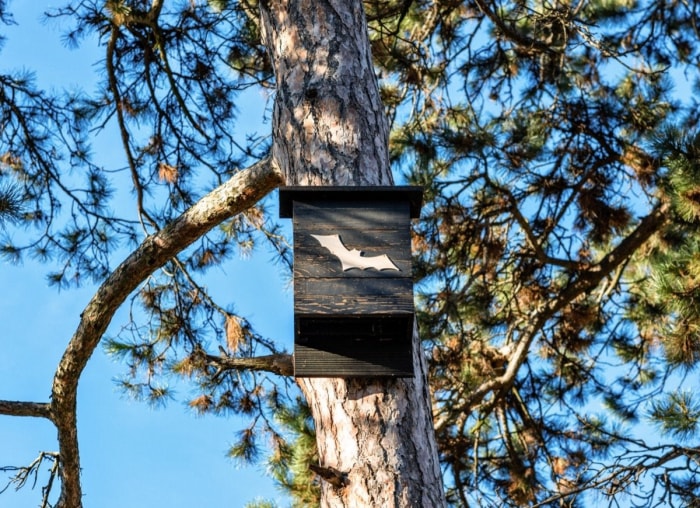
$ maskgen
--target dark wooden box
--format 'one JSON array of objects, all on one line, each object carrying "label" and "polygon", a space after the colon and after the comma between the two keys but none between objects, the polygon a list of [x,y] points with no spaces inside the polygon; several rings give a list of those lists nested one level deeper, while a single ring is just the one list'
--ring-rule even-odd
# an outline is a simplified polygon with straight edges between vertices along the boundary
[{"label": "dark wooden box", "polygon": [[310,377],[412,376],[412,340],[414,313],[411,252],[410,219],[419,216],[423,191],[418,187],[282,187],[280,191],[280,217],[293,218],[294,257],[295,375]]}]

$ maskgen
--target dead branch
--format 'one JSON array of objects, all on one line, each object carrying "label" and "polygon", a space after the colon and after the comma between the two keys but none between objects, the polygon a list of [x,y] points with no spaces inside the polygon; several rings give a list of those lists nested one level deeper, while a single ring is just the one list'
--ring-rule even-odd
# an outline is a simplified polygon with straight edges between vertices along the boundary
[{"label": "dead branch", "polygon": [[49,477],[46,485],[42,489],[43,494],[41,508],[46,508],[50,506],[48,500],[59,466],[59,457],[57,452],[41,452],[37,458],[32,463],[27,466],[8,466],[0,467],[0,472],[13,472],[15,473],[9,480],[7,484],[4,488],[0,488],[0,494],[6,491],[10,486],[14,485],[16,491],[24,487],[30,479],[34,489],[38,480],[39,470],[44,460],[51,460],[53,463],[49,471]]},{"label": "dead branch", "polygon": [[0,414],[3,415],[29,417],[40,417],[50,419],[50,403],[43,403],[16,401],[0,400]]},{"label": "dead branch", "polygon": [[347,477],[347,473],[344,473],[332,467],[325,467],[313,464],[309,464],[309,469],[322,479],[336,488],[342,488],[348,485],[349,481]]}]

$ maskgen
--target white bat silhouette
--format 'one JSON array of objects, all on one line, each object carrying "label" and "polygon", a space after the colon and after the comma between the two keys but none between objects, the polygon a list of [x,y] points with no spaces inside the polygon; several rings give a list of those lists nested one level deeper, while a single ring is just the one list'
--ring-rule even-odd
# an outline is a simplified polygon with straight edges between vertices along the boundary
[{"label": "white bat silhouette", "polygon": [[392,270],[401,271],[391,260],[386,253],[378,256],[364,257],[363,252],[357,249],[348,250],[342,242],[338,234],[332,235],[312,235],[311,236],[317,240],[321,245],[328,250],[341,261],[343,272],[353,268],[357,268],[363,270],[371,268],[378,270]]}]

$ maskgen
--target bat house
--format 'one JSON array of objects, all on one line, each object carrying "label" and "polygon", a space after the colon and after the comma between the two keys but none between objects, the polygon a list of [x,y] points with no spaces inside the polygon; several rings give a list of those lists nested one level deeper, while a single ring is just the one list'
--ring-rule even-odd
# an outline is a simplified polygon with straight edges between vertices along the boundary
[{"label": "bat house", "polygon": [[411,253],[410,220],[419,216],[422,203],[422,188],[410,186],[355,187],[284,187],[279,190],[280,218],[293,218],[294,278],[294,353],[295,377],[413,377],[412,356],[412,341],[414,312]]}]

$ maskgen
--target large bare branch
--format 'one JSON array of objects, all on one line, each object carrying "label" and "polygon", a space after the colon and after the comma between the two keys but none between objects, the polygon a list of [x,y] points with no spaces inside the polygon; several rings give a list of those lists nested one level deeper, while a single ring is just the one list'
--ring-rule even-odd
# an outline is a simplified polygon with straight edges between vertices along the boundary
[{"label": "large bare branch", "polygon": [[101,285],[82,313],[80,322],[59,363],[52,386],[51,418],[58,430],[62,486],[58,508],[79,508],[82,504],[81,497],[79,452],[77,439],[76,404],[78,382],[81,374],[116,311],[132,291],[153,272],[218,224],[252,206],[269,192],[283,183],[283,178],[276,165],[268,158],[239,173],[204,197],[158,233],[148,236],[138,248],[123,261]]}]

